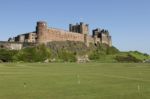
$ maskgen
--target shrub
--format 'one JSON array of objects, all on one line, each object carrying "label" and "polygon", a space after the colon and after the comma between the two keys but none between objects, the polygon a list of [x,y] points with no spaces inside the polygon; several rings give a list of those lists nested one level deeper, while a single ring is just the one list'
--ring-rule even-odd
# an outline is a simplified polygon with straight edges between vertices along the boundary
[{"label": "shrub", "polygon": [[100,59],[100,55],[97,51],[93,51],[90,55],[89,53],[89,59],[92,60],[99,60]]},{"label": "shrub", "polygon": [[96,50],[92,51],[89,55],[89,59],[92,60],[98,60],[103,58],[107,55],[111,54],[115,54],[119,52],[119,50],[114,47],[109,47],[108,45],[104,44],[98,44]]},{"label": "shrub", "polygon": [[110,54],[108,55],[112,54],[116,54],[120,52],[118,49],[113,46],[112,47],[108,47],[107,50],[107,54]]},{"label": "shrub", "polygon": [[60,51],[58,53],[58,58],[65,62],[75,62],[76,61],[76,57],[75,53],[74,53],[64,50]]},{"label": "shrub", "polygon": [[14,58],[16,61],[32,62],[41,62],[45,61],[45,60],[50,58],[51,54],[50,49],[48,48],[44,45],[38,45],[40,46],[32,47],[25,48],[21,50],[20,50]]},{"label": "shrub", "polygon": [[142,60],[138,59],[135,57],[129,54],[126,56],[116,56],[116,58],[115,59],[119,62],[133,62],[137,63],[138,62],[142,62]]},{"label": "shrub", "polygon": [[14,50],[0,49],[0,58],[1,62],[13,62],[13,58],[15,54],[16,55],[18,51]]}]

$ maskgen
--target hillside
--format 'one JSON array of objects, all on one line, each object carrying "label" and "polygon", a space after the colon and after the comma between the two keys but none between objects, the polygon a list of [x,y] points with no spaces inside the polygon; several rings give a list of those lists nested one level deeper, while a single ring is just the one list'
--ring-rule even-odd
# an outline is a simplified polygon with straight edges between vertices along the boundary
[{"label": "hillside", "polygon": [[91,43],[88,48],[84,43],[80,42],[77,42],[68,41],[64,42],[50,42],[48,45],[48,46],[51,50],[53,59],[54,58],[59,57],[59,52],[64,51],[62,50],[72,53],[77,56],[81,56],[88,55],[88,56],[91,61],[100,62],[143,62],[143,61],[148,59],[150,58],[148,54],[145,54],[137,51],[123,52],[120,51],[115,47],[114,46],[110,47],[107,45],[103,44],[99,44],[95,45]]},{"label": "hillside", "polygon": [[79,60],[82,62],[101,62],[105,63],[124,62],[133,62],[137,63],[146,61],[150,59],[150,56],[147,54],[142,53],[137,51],[123,52],[120,51],[116,48],[114,46],[110,47],[108,45],[102,44],[97,44],[95,45],[91,43],[88,48],[83,42],[66,41],[62,42],[54,41],[56,42],[51,42],[46,45],[41,45],[33,46],[27,45],[21,50],[16,50],[0,49],[0,62],[78,62]]}]

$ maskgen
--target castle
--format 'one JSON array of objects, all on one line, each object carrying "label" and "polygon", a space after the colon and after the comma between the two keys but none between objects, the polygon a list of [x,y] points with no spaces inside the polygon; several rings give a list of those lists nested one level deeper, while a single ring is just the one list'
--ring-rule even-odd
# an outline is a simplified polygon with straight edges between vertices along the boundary
[{"label": "castle", "polygon": [[90,34],[89,29],[89,25],[82,22],[75,24],[77,25],[69,24],[69,31],[55,28],[49,28],[46,22],[42,21],[38,21],[40,22],[37,22],[36,30],[34,32],[30,32],[28,33],[22,34],[12,38],[9,38],[8,42],[13,42],[26,43],[24,42],[31,43],[35,43],[39,44],[43,43],[45,44],[49,42],[56,41],[77,41],[84,42],[88,47],[89,43],[92,43],[96,44],[98,43],[103,44],[107,44],[108,46],[112,46],[112,41],[108,31],[103,29],[99,29],[99,28],[93,30],[92,33],[93,31],[92,35],[88,35]]}]

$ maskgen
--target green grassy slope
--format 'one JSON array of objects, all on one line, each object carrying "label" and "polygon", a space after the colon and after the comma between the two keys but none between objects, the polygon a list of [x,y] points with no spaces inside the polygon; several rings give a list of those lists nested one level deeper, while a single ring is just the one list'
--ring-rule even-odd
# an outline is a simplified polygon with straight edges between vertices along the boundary
[{"label": "green grassy slope", "polygon": [[[130,60],[129,63],[130,62],[133,62],[137,60],[137,63],[139,61],[140,62],[144,62],[145,60],[149,60],[150,58],[150,56],[147,54],[141,53],[137,51],[130,51],[128,52],[121,52],[115,55],[116,57],[119,56],[121,58],[122,57],[126,58],[124,57],[128,58],[126,57],[130,58],[128,57],[132,58],[131,57],[133,58],[128,60]],[[124,62],[129,62],[127,60],[125,58]]]},{"label": "green grassy slope", "polygon": [[31,64],[0,64],[0,99],[150,99],[150,86],[150,64],[123,64],[113,63],[108,64],[96,63],[81,64],[71,63],[54,63],[48,64],[35,63]]},{"label": "green grassy slope", "polygon": [[150,60],[150,56],[146,55],[148,54],[144,54],[136,51],[130,51],[129,53],[138,59],[143,60],[145,60],[149,58]]}]

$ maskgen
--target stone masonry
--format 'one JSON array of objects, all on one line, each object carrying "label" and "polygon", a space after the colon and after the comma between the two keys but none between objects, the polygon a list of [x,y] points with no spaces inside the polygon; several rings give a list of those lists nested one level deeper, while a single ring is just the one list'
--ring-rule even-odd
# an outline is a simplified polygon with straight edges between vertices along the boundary
[{"label": "stone masonry", "polygon": [[96,44],[98,43],[103,44],[103,43],[108,45],[111,46],[112,46],[112,41],[108,31],[103,29],[99,29],[99,28],[93,30],[93,35],[89,35],[89,25],[82,22],[75,24],[77,25],[70,24],[69,27],[69,31],[55,28],[49,28],[46,22],[42,21],[38,21],[40,22],[37,22],[36,30],[33,32],[31,32],[19,35],[13,38],[9,38],[9,42],[17,42],[26,43],[24,42],[31,43],[35,43],[39,44],[43,43],[45,44],[49,42],[56,41],[79,41],[84,42],[88,47],[89,43],[92,43]]}]

